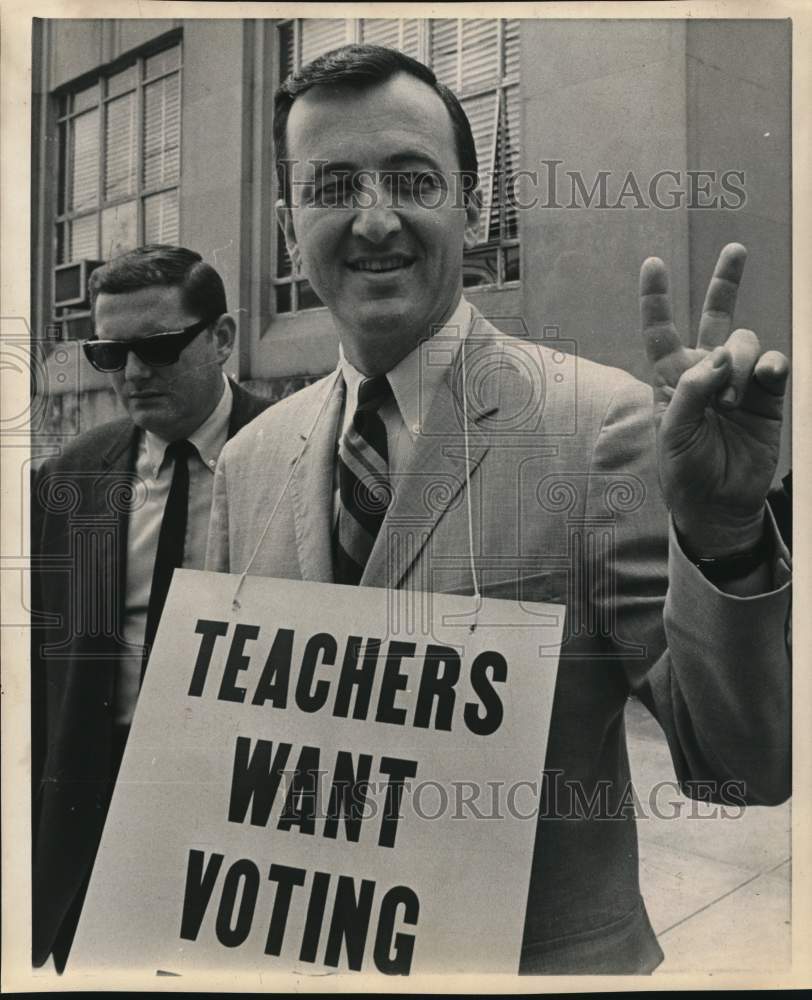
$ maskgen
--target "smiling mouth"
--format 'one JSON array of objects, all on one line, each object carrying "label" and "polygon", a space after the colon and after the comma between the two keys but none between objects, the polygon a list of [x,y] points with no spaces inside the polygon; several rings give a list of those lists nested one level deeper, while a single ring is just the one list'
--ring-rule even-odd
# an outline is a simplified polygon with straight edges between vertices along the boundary
[{"label": "smiling mouth", "polygon": [[414,259],[399,256],[392,257],[365,259],[359,259],[349,262],[347,266],[353,271],[365,273],[387,273],[408,268],[414,263]]}]

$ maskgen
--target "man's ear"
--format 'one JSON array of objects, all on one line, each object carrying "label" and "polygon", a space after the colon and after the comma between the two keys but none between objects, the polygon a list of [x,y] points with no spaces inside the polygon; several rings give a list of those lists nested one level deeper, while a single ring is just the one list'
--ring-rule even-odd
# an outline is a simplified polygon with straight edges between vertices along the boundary
[{"label": "man's ear", "polygon": [[465,207],[466,217],[464,241],[464,246],[466,250],[470,250],[479,243],[480,233],[480,219],[482,206],[481,193],[478,187],[475,190],[471,191],[467,198]]},{"label": "man's ear", "polygon": [[275,208],[277,220],[284,236],[288,253],[293,264],[296,269],[300,268],[301,260],[301,255],[299,250],[292,219],[292,213],[290,208],[283,199],[279,199],[276,203]]},{"label": "man's ear", "polygon": [[234,346],[236,334],[236,323],[233,316],[228,313],[223,313],[215,323],[212,330],[213,340],[218,361],[222,365],[230,356]]}]

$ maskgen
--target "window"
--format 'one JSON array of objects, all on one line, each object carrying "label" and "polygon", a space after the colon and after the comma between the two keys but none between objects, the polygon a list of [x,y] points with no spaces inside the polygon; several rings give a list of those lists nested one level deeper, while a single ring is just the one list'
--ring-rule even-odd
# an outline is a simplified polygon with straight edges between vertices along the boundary
[{"label": "window", "polygon": [[[460,99],[470,121],[476,145],[483,202],[478,246],[465,253],[464,286],[497,287],[520,280],[518,214],[506,188],[506,180],[519,166],[519,21],[515,19],[380,19],[364,19],[296,19],[279,24],[280,81],[318,55],[353,40],[397,48],[431,66],[440,81],[450,87]],[[275,288],[275,312],[292,313],[322,305],[306,279],[293,269],[281,233],[277,228]]]},{"label": "window", "polygon": [[[55,265],[84,260],[103,260],[147,242],[177,243],[179,236],[179,203],[181,111],[181,46],[177,44],[138,59],[84,86],[57,94],[58,168],[55,244]],[[87,323],[68,323],[77,335],[85,335]],[[64,318],[73,314],[58,307],[57,315]]]}]

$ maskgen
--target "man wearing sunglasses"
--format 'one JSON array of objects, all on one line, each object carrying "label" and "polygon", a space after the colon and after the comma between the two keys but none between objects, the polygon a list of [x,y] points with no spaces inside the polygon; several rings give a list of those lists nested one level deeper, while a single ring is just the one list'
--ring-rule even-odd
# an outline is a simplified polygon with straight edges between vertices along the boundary
[{"label": "man wearing sunglasses", "polygon": [[[110,375],[112,386],[128,416],[86,431],[58,457],[39,468],[32,486],[32,555],[42,563],[32,580],[32,611],[52,616],[53,623],[34,630],[32,647],[33,901],[33,961],[40,966],[51,953],[58,971],[65,966],[151,645],[174,567],[203,567],[215,465],[223,444],[269,404],[225,377],[222,368],[233,348],[235,332],[220,275],[190,249],[152,244],[120,256],[93,272],[89,284],[95,335],[82,346],[91,366]],[[75,556],[69,575],[48,569],[47,562],[68,553]]]}]

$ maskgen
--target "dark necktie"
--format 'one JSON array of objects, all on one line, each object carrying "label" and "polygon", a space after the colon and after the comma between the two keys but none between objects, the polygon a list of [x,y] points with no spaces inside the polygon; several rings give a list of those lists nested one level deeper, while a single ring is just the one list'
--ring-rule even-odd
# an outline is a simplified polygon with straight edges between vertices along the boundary
[{"label": "dark necktie", "polygon": [[183,562],[188,510],[189,484],[188,459],[197,454],[195,446],[188,441],[182,440],[168,444],[164,457],[174,459],[173,473],[160,530],[150,593],[144,642],[145,646],[142,675],[157,631],[158,624],[169,589],[174,569],[181,566]]},{"label": "dark necktie", "polygon": [[385,425],[378,412],[382,404],[391,397],[391,389],[385,375],[363,380],[359,388],[357,408],[350,425],[340,442],[338,460],[340,500],[338,517],[334,533],[334,579],[336,583],[358,584],[362,575],[390,501],[391,494],[388,471],[388,445]]}]

